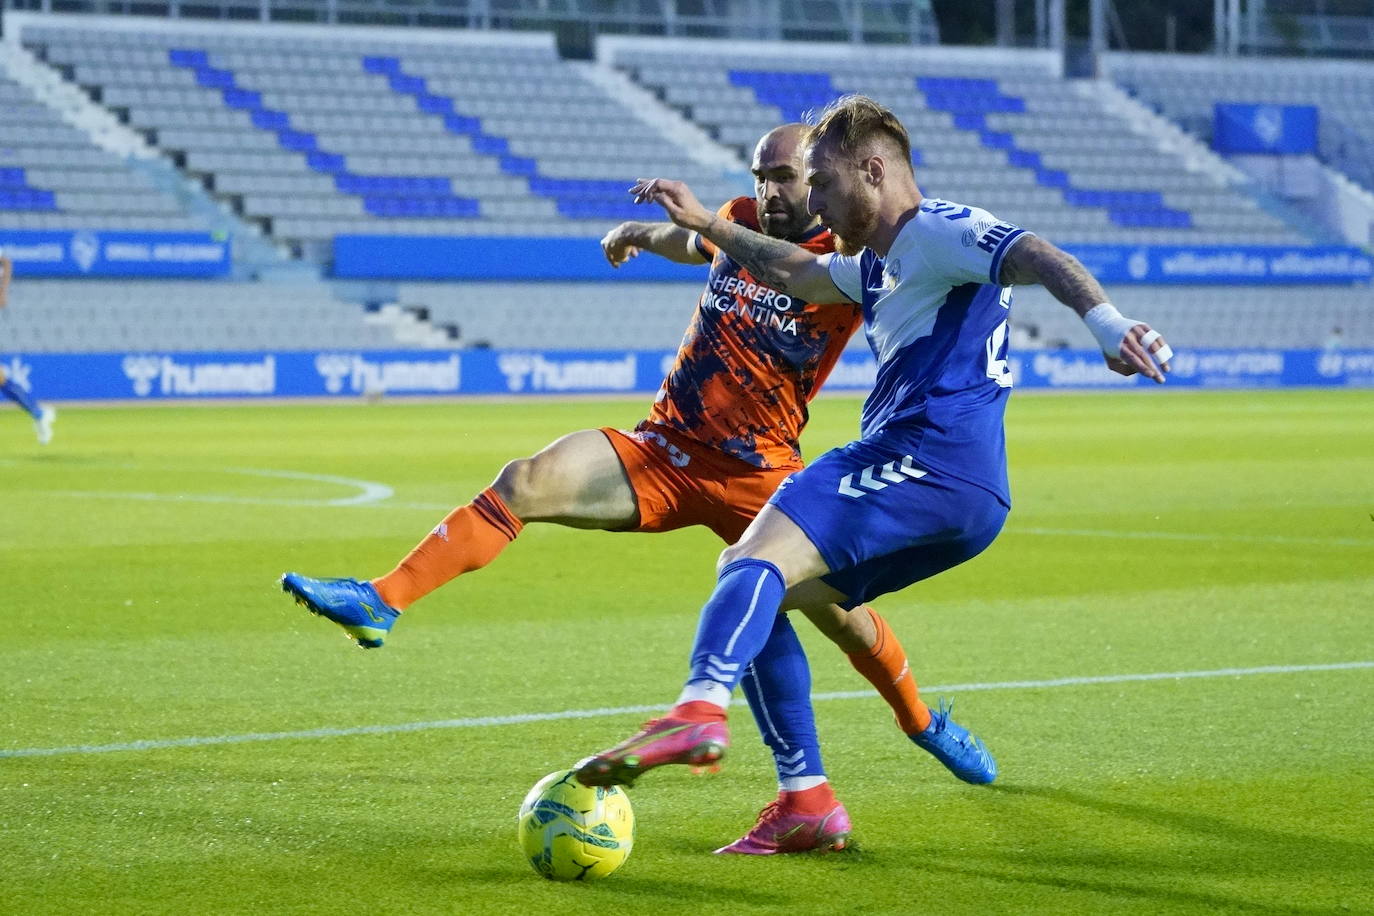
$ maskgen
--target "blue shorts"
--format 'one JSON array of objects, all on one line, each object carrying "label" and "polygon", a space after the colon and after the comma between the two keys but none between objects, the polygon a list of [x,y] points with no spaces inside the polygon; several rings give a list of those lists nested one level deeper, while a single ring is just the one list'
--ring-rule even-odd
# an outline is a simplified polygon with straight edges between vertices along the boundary
[{"label": "blue shorts", "polygon": [[926,579],[974,557],[992,543],[1004,524],[1009,509],[992,491],[920,466],[913,460],[923,432],[919,427],[897,426],[833,450],[784,481],[769,501],[803,529],[831,570],[822,580],[850,598],[851,607]]}]

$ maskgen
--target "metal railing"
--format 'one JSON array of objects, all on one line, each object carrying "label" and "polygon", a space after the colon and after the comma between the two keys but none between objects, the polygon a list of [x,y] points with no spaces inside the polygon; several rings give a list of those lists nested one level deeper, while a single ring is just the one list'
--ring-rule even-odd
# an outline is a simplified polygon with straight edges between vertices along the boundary
[{"label": "metal railing", "polygon": [[588,43],[595,34],[631,34],[709,38],[732,38],[898,44],[938,44],[938,31],[930,0],[705,0],[689,3],[678,0],[0,0],[9,9],[41,12],[148,16],[187,19],[441,27],[445,28],[553,31]]}]

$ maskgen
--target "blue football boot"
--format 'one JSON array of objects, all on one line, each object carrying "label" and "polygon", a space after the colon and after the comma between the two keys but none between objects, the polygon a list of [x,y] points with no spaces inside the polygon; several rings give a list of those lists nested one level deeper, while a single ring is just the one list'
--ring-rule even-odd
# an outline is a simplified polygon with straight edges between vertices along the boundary
[{"label": "blue football boot", "polygon": [[931,723],[924,731],[909,736],[915,744],[932,754],[960,780],[974,784],[986,784],[994,781],[998,771],[996,762],[982,741],[950,718],[952,705],[941,700],[939,708],[931,710]]},{"label": "blue football boot", "polygon": [[313,579],[293,572],[282,575],[281,584],[283,589],[314,614],[322,616],[340,625],[361,648],[377,648],[382,646],[386,635],[401,612],[385,603],[371,583],[347,578]]}]

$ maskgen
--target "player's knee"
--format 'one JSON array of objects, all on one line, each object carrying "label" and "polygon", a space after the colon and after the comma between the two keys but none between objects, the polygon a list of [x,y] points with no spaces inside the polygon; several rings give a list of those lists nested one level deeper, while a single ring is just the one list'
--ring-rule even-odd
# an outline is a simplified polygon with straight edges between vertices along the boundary
[{"label": "player's knee", "polygon": [[492,487],[515,516],[524,519],[536,505],[538,500],[538,489],[540,476],[536,458],[520,458],[508,462],[499,473]]},{"label": "player's knee", "polygon": [[738,543],[727,547],[722,551],[718,558],[717,565],[717,574],[725,567],[736,560],[748,558],[749,554],[746,550],[741,548]]}]

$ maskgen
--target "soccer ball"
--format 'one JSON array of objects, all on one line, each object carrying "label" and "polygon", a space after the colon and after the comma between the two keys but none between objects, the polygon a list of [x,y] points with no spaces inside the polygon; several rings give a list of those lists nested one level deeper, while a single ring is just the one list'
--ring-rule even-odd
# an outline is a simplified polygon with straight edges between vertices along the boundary
[{"label": "soccer ball", "polygon": [[573,770],[562,770],[548,775],[535,784],[522,802],[518,818],[518,840],[529,862],[538,873],[551,880],[591,880],[603,878],[615,872],[628,858],[634,843],[635,817],[627,794],[619,787],[587,787],[576,781]]}]

